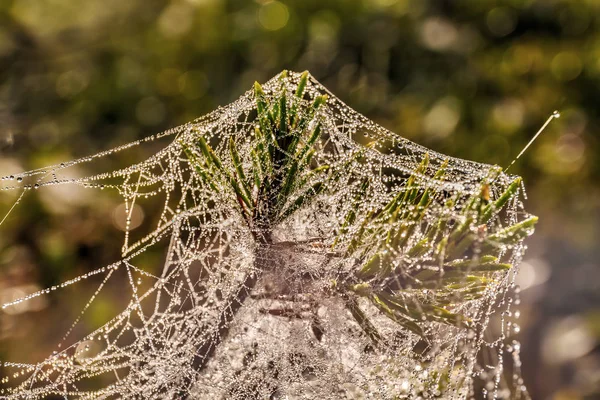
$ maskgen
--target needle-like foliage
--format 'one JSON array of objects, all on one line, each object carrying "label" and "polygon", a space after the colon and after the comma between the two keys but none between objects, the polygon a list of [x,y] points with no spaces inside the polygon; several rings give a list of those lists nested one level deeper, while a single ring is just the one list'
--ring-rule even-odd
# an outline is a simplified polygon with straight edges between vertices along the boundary
[{"label": "needle-like foliage", "polygon": [[[429,169],[429,154],[425,153],[421,162],[389,202],[361,217],[359,213],[361,204],[367,202],[369,180],[364,178],[332,246],[333,250],[341,250],[340,256],[356,259],[355,269],[337,279],[335,292],[346,299],[349,311],[370,338],[377,342],[382,339],[349,293],[366,298],[382,313],[403,327],[426,338],[421,322],[428,321],[468,328],[471,322],[468,317],[453,311],[463,303],[479,298],[512,268],[512,264],[499,262],[498,251],[528,235],[538,218],[531,217],[487,236],[487,224],[513,198],[521,184],[521,178],[515,178],[495,201],[490,201],[489,184],[501,173],[501,169],[491,169],[491,175],[480,182],[479,187],[468,196],[446,199],[444,191],[431,186],[424,188],[419,180]],[[256,239],[264,243],[271,243],[271,234],[275,226],[324,190],[336,175],[330,173],[330,165],[314,165],[311,161],[321,137],[322,124],[318,110],[327,100],[327,95],[317,95],[308,107],[303,104],[308,72],[300,76],[294,95],[289,100],[283,83],[274,97],[267,99],[260,84],[255,82],[254,93],[258,120],[250,146],[251,161],[246,172],[234,140],[231,136],[228,142],[230,163],[224,164],[201,135],[194,149],[184,145],[184,149],[198,175],[215,191],[217,187],[228,187],[237,201],[241,215]],[[433,180],[443,182],[448,164],[447,159],[433,174]],[[417,228],[426,217],[439,219],[422,231]],[[454,211],[456,200],[466,204],[457,216]],[[347,230],[359,220],[360,228],[350,236]],[[439,215],[428,215],[433,204],[439,206],[434,209]],[[414,264],[419,261],[419,269],[407,268],[407,263]],[[288,76],[284,71],[279,79]]]}]

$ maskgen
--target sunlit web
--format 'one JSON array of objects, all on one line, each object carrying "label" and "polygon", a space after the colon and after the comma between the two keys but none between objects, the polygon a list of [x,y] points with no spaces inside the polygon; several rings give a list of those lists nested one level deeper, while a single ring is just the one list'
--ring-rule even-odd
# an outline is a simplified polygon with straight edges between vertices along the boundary
[{"label": "sunlit web", "polygon": [[[1,307],[6,308],[99,275],[102,283],[82,308],[83,316],[111,279],[127,278],[130,288],[128,306],[104,325],[80,339],[71,337],[82,316],[76,319],[58,350],[36,364],[5,363],[0,398],[178,398],[255,399],[464,398],[481,395],[491,398],[528,398],[520,376],[519,344],[509,336],[519,328],[513,316],[514,276],[525,246],[521,243],[535,221],[522,208],[520,179],[502,173],[498,167],[452,158],[427,149],[384,129],[345,105],[310,76],[287,72],[262,85],[263,95],[252,89],[236,101],[194,121],[146,139],[74,161],[4,177],[1,189],[23,192],[17,203],[30,191],[52,185],[78,185],[93,190],[116,191],[124,200],[128,215],[139,204],[157,223],[141,236],[126,231],[121,260]],[[79,164],[92,163],[152,140],[169,137],[171,142],[153,156],[128,167],[91,176],[70,179],[69,171]],[[167,248],[161,275],[152,275],[139,259],[147,251],[161,244]],[[283,140],[298,138],[297,148],[304,146],[311,153],[278,148],[269,153],[259,145],[270,143],[266,131],[287,133]],[[286,180],[295,160],[294,183],[286,186]],[[498,320],[500,328],[489,329],[490,319]],[[261,110],[259,100],[269,107]]]}]

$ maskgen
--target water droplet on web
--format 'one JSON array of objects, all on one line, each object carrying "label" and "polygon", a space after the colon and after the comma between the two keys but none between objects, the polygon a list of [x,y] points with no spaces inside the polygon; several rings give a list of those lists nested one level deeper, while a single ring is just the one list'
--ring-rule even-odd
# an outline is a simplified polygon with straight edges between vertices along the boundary
[{"label": "water droplet on web", "polygon": [[81,342],[76,346],[74,354],[74,358],[78,363],[83,364],[90,362],[93,358],[98,356],[102,350],[103,346],[98,342],[94,340],[86,340]]}]

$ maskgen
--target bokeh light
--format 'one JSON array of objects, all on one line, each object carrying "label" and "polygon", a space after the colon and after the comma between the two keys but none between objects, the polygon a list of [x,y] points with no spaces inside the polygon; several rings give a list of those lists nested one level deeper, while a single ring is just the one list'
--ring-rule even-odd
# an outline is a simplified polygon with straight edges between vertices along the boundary
[{"label": "bokeh light", "polygon": [[258,14],[258,18],[262,26],[266,29],[271,31],[275,31],[281,29],[287,25],[289,17],[289,12],[287,6],[278,1],[268,1],[260,7]]}]

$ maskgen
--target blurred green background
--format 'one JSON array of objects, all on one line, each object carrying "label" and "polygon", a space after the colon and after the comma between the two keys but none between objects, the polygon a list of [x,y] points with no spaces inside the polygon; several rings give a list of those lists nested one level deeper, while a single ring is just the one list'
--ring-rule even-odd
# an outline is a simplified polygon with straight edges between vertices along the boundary
[{"label": "blurred green background", "polygon": [[[535,399],[594,399],[600,397],[600,143],[600,0],[326,0],[278,1],[174,0],[5,0],[0,3],[0,176],[95,153],[182,124],[232,101],[249,89],[254,81],[264,82],[283,69],[307,70],[347,104],[387,128],[421,144],[451,156],[507,166],[555,109],[563,116],[553,122],[531,149],[510,170],[525,177],[528,211],[541,217],[518,279],[521,288],[521,334],[525,381]],[[82,274],[119,258],[123,208],[97,196],[95,190],[51,189],[29,194],[0,230],[0,303]],[[55,294],[0,312],[0,360],[40,359],[54,347],[96,288],[86,284],[66,295]],[[120,310],[118,290],[113,295],[98,301],[82,323],[81,333]],[[2,217],[15,200],[13,192],[0,194]],[[163,253],[148,253],[148,263],[160,263]],[[132,162],[132,158],[116,160],[110,168]],[[141,158],[157,148],[134,151]],[[145,216],[140,209],[134,217],[141,225]]]}]

